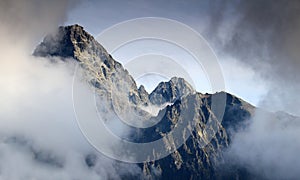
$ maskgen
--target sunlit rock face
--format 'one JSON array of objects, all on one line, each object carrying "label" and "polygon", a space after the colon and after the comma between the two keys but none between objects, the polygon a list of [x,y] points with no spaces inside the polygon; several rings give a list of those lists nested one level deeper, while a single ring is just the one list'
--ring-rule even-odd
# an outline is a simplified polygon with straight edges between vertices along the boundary
[{"label": "sunlit rock face", "polygon": [[[247,122],[253,115],[255,107],[228,93],[222,92],[226,97],[226,106],[224,116],[222,120],[209,117],[214,117],[214,113],[211,108],[212,97],[219,94],[202,94],[195,91],[191,85],[182,78],[176,77],[167,82],[161,82],[150,94],[145,90],[144,86],[137,87],[136,83],[127,70],[118,62],[88,33],[80,25],[71,25],[73,26],[60,27],[57,32],[46,36],[43,41],[39,44],[34,52],[34,56],[51,57],[59,57],[64,61],[67,59],[74,59],[80,66],[83,72],[82,76],[95,90],[96,97],[98,97],[97,106],[105,112],[107,122],[117,115],[125,119],[135,119],[143,121],[160,118],[160,121],[154,126],[147,128],[138,128],[128,127],[131,133],[128,139],[137,142],[149,142],[163,137],[167,133],[171,131],[177,123],[182,123],[192,118],[196,123],[194,130],[186,129],[184,131],[191,131],[191,135],[185,143],[174,152],[168,156],[155,162],[140,164],[139,165],[143,171],[144,178],[155,179],[205,179],[228,178],[251,178],[250,174],[235,167],[231,169],[225,168],[218,166],[219,162],[223,161],[222,153],[230,144],[232,134],[242,126],[246,126]],[[86,158],[87,166],[91,167],[96,163],[97,159],[94,155],[89,154]],[[170,139],[164,143],[166,148],[173,146],[176,139]],[[207,136],[207,130],[212,131],[214,135],[210,141]],[[210,119],[217,128],[210,127],[207,123]],[[183,114],[183,112],[189,112],[189,114]],[[106,112],[116,112],[110,114]],[[202,146],[205,142],[206,146]]]},{"label": "sunlit rock face", "polygon": [[193,93],[195,91],[190,84],[189,84],[182,78],[173,77],[170,81],[166,82],[161,82],[153,91],[150,95],[149,98],[152,103],[160,105],[166,103],[173,103],[183,97]]}]

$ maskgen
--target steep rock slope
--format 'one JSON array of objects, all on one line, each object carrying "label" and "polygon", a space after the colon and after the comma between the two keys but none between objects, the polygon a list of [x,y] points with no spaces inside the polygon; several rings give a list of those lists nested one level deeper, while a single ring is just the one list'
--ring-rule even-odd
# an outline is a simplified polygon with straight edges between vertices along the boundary
[{"label": "steep rock slope", "polygon": [[[232,95],[222,92],[215,94],[202,94],[195,91],[184,79],[174,77],[168,82],[161,82],[150,95],[143,86],[137,88],[135,81],[123,67],[119,62],[115,61],[109,53],[89,34],[79,25],[71,25],[73,26],[60,27],[56,33],[46,36],[42,43],[38,45],[34,53],[35,56],[49,57],[58,57],[64,60],[67,58],[75,59],[80,65],[84,72],[86,80],[95,88],[100,100],[98,105],[107,108],[128,119],[137,117],[147,117],[146,120],[159,117],[161,121],[153,127],[147,128],[134,128],[130,127],[132,131],[132,135],[129,139],[136,142],[148,142],[162,137],[173,129],[176,123],[185,123],[189,117],[195,121],[195,130],[185,129],[187,131],[191,131],[191,135],[185,143],[178,149],[170,155],[155,162],[140,164],[146,178],[153,179],[214,179],[219,177],[216,167],[217,162],[222,161],[222,150],[230,145],[230,133],[235,131],[245,121],[249,119],[254,111],[254,107],[238,98]],[[212,96],[225,95],[226,99],[226,107],[224,117],[222,123],[214,114],[211,108]],[[152,106],[162,107],[157,116],[151,114],[146,108]],[[174,139],[169,139],[165,142],[166,148],[174,145]],[[87,162],[91,162],[95,161],[94,155],[87,156]],[[211,140],[207,137],[208,131],[214,135]],[[189,112],[188,116],[184,116],[182,112]],[[93,166],[93,163],[87,163],[88,166]],[[201,144],[207,144],[203,148]],[[207,124],[208,121],[213,123]],[[180,136],[184,136],[183,132]]]}]

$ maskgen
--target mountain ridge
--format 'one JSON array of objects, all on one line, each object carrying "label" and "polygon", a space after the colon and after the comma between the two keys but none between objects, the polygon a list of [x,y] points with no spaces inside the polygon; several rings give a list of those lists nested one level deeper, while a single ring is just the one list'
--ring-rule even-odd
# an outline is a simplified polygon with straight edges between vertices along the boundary
[{"label": "mountain ridge", "polygon": [[[34,56],[45,57],[51,57],[55,56],[65,58],[73,58],[78,61],[82,63],[86,59],[83,55],[84,50],[89,49],[88,53],[92,56],[99,56],[108,69],[114,66],[118,66],[123,68],[122,65],[111,56],[100,43],[97,42],[94,37],[84,30],[82,26],[75,24],[76,25],[64,26],[60,26],[57,31],[57,32],[47,35],[43,40],[36,48],[33,53]],[[179,88],[187,92],[183,92],[183,96],[188,92],[190,92],[195,91],[187,81],[182,78],[178,77],[173,77],[167,82],[160,82],[157,86],[152,92],[148,93],[142,84],[137,90],[141,88],[144,94],[146,94],[146,92],[150,95],[149,99],[154,102],[159,100],[155,100],[155,94],[160,94],[162,93],[157,93],[154,91],[158,91],[160,86],[166,85],[173,89],[173,91],[177,88],[177,92],[180,96],[182,92],[178,92]],[[132,80],[133,84],[137,85],[126,69],[123,69],[126,73]],[[102,68],[102,71],[105,77],[107,68]],[[171,83],[178,83],[177,86],[172,86]],[[174,101],[177,97],[171,97]],[[93,58],[94,62],[97,59]],[[185,87],[189,89],[184,90]],[[170,95],[173,93],[169,91]],[[161,105],[164,102],[160,102]],[[179,85],[180,87],[176,87]]]},{"label": "mountain ridge", "polygon": [[[150,94],[146,91],[143,85],[137,87],[136,83],[128,71],[107,52],[102,45],[98,42],[78,24],[69,26],[60,27],[56,33],[47,35],[34,51],[33,55],[47,58],[55,57],[59,57],[63,60],[67,58],[72,58],[76,60],[84,71],[87,82],[96,89],[98,106],[106,110],[105,112],[113,111],[117,114],[127,119],[150,120],[158,117],[162,119],[155,126],[148,128],[131,128],[132,134],[130,140],[137,142],[149,142],[161,138],[168,132],[172,130],[176,124],[184,122],[186,117],[181,114],[185,111],[194,113],[188,117],[194,119],[196,123],[195,128],[191,133],[191,137],[181,146],[175,151],[165,158],[151,162],[147,162],[139,164],[146,179],[211,179],[243,176],[238,169],[231,170],[230,173],[218,173],[217,165],[219,161],[222,161],[222,151],[230,145],[232,133],[236,131],[248,121],[253,115],[255,107],[239,98],[225,92],[221,92],[213,94],[203,94],[195,91],[190,84],[180,77],[174,77],[167,82],[161,82],[157,86]],[[217,119],[212,110],[212,98],[219,95],[226,95],[226,101],[225,113],[223,119]],[[145,107],[151,107],[154,106],[164,106],[159,111],[157,116],[153,116]],[[87,161],[92,162],[96,161],[93,155],[89,155]],[[170,140],[165,145],[167,149],[175,143]],[[207,134],[209,131],[215,135],[210,140]],[[108,115],[107,121],[114,115]],[[211,120],[213,124],[206,124]],[[201,148],[201,144],[207,145]],[[87,166],[93,166],[90,162]]]}]

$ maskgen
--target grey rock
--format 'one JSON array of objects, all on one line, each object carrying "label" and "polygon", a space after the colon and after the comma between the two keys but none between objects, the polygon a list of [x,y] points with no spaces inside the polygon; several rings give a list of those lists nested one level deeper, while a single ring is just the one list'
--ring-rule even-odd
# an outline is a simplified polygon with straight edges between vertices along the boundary
[{"label": "grey rock", "polygon": [[187,95],[195,92],[195,91],[190,84],[183,79],[184,78],[172,77],[170,81],[166,82],[161,82],[153,91],[149,96],[150,102],[154,104],[161,105],[165,103],[173,103],[177,100]]},{"label": "grey rock", "polygon": [[[231,135],[241,127],[246,126],[256,108],[250,104],[230,94],[223,92],[212,94],[202,94],[194,90],[191,85],[181,78],[175,77],[167,82],[161,82],[150,94],[145,90],[144,86],[137,87],[134,80],[119,62],[115,61],[99,43],[79,25],[72,26],[60,27],[56,33],[46,36],[34,52],[34,56],[51,57],[58,57],[64,60],[71,58],[76,60],[82,68],[86,80],[91,86],[95,88],[100,100],[98,105],[105,109],[106,113],[112,111],[128,119],[137,117],[161,118],[160,122],[154,126],[149,128],[132,128],[133,135],[130,139],[136,142],[149,142],[160,138],[172,130],[177,123],[184,123],[191,118],[195,120],[195,130],[185,129],[185,131],[191,131],[191,135],[185,143],[171,155],[157,161],[139,164],[143,170],[146,179],[226,179],[234,177],[248,178],[252,176],[245,171],[239,171],[238,168],[224,172],[216,167],[218,163],[223,160],[222,153],[230,144],[231,140]],[[209,117],[216,117],[212,111],[211,104],[212,96],[226,95],[226,104],[225,113],[221,123],[220,119]],[[159,111],[158,116],[154,116],[143,109],[149,106],[162,106],[163,108]],[[93,167],[98,159],[93,155],[88,155],[85,160],[88,167]],[[175,140],[169,140],[165,142],[167,148],[173,144]],[[207,138],[208,133],[215,134],[209,142]],[[114,115],[108,115],[107,120]],[[207,122],[212,120],[212,124]],[[208,145],[202,147],[204,143]],[[190,112],[185,114],[182,112]]]}]

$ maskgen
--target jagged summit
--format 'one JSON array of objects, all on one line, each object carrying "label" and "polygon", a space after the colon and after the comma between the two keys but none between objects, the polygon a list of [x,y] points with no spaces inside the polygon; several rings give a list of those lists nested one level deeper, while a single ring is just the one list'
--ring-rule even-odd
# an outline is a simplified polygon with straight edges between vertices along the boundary
[{"label": "jagged summit", "polygon": [[[205,177],[212,177],[206,179],[216,179],[218,176],[215,165],[222,155],[221,151],[225,148],[229,146],[230,138],[227,129],[234,129],[234,125],[238,125],[249,119],[252,116],[250,111],[253,107],[231,95],[227,94],[227,98],[225,114],[221,124],[214,118],[209,121],[216,122],[207,125],[210,116],[216,117],[211,109],[211,100],[213,95],[209,94],[202,95],[194,90],[191,85],[182,78],[178,77],[173,77],[169,82],[161,82],[150,94],[145,90],[144,86],[137,87],[135,80],[131,77],[127,70],[118,62],[88,33],[80,25],[73,25],[58,28],[57,32],[46,36],[43,41],[39,44],[34,52],[34,56],[49,57],[56,56],[62,59],[69,58],[73,58],[82,67],[84,80],[86,80],[95,90],[97,101],[98,110],[101,110],[105,121],[115,120],[117,114],[125,119],[133,119],[143,120],[149,116],[149,120],[154,117],[156,113],[150,113],[158,111],[157,117],[162,118],[157,124],[149,128],[140,128],[135,129],[135,135],[133,141],[142,142],[149,142],[160,138],[175,127],[177,123],[183,123],[187,118],[195,120],[196,123],[195,128],[190,138],[182,146],[169,156],[151,164],[146,163],[140,165],[145,175],[150,176],[158,173],[162,179],[202,179]],[[197,144],[207,141],[206,132],[205,128],[216,135],[212,140],[208,142],[206,148],[202,148]],[[172,140],[174,137],[167,137],[165,144],[166,150],[170,148],[176,139]],[[190,129],[186,128],[183,133],[178,135],[184,137]],[[187,116],[182,115],[181,112],[193,112]],[[214,131],[213,124],[219,127]],[[154,175],[151,179],[159,179]],[[157,152],[152,152],[158,156]]]},{"label": "jagged summit", "polygon": [[82,26],[75,24],[76,25],[64,26],[60,26],[57,31],[53,33],[46,36],[43,40],[36,48],[33,54],[36,56],[46,57],[47,56],[57,56],[66,58],[67,57],[74,58],[80,61],[80,54],[84,51],[90,49],[89,53],[92,53],[96,55],[107,54],[106,50],[95,40],[93,36],[86,32]]},{"label": "jagged summit", "polygon": [[159,83],[157,87],[153,90],[149,96],[150,101],[155,104],[159,104],[160,105],[166,103],[174,103],[174,102],[182,97],[186,96],[186,95],[194,93],[195,91],[191,85],[186,81],[182,78],[176,77],[172,77],[170,81],[166,82],[163,82]]},{"label": "jagged summit", "polygon": [[[120,63],[114,60],[110,54],[106,51],[102,45],[95,40],[93,36],[86,32],[82,26],[75,24],[76,25],[64,26],[60,26],[56,32],[48,35],[42,41],[36,48],[33,54],[36,56],[46,57],[51,56],[55,56],[65,58],[73,58],[81,63],[85,68],[89,68],[90,73],[92,77],[99,77],[91,81],[97,88],[106,86],[102,79],[106,79],[106,82],[110,81],[116,82],[118,81],[123,82],[118,85],[129,91],[129,99],[135,104],[142,104],[147,105],[150,103],[157,105],[161,105],[165,103],[171,103],[180,98],[194,92],[194,88],[182,78],[174,77],[168,82],[161,82],[150,95],[148,93],[142,85],[138,90],[135,82],[133,79]],[[112,82],[108,82],[108,86],[112,84]],[[94,72],[100,72],[95,75]],[[110,89],[107,86],[106,89]]]}]

